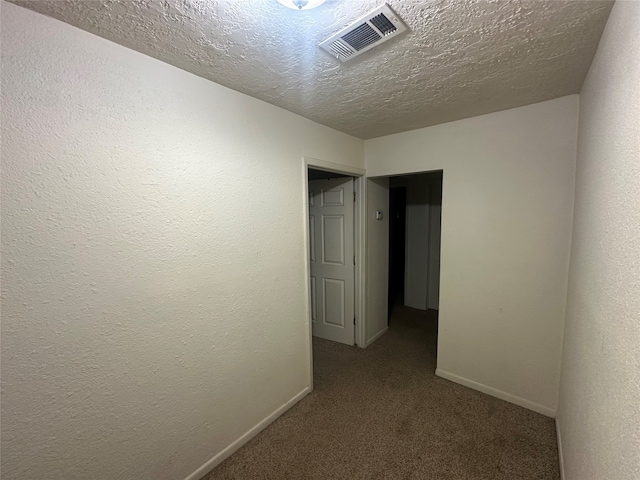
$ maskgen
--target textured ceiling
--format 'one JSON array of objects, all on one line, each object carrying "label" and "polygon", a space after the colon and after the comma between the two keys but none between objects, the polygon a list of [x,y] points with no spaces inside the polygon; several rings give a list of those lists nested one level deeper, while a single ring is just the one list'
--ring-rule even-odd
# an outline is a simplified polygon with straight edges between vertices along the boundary
[{"label": "textured ceiling", "polygon": [[344,64],[317,48],[318,43],[384,2],[380,0],[329,0],[315,10],[297,11],[283,7],[273,0],[13,0],[17,4],[48,15],[231,88],[263,100],[339,130],[366,139],[519,106],[579,92],[611,8],[612,1],[514,0],[391,0],[387,1],[412,30]]}]

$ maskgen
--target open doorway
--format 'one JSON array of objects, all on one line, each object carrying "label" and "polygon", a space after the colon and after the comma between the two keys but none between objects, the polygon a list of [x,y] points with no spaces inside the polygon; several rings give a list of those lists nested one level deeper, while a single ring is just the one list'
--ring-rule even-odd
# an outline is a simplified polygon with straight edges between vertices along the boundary
[{"label": "open doorway", "polygon": [[442,171],[391,177],[389,181],[389,256],[388,315],[390,328],[396,327],[414,329],[416,335],[423,336],[427,347],[435,363],[437,352],[437,333],[439,301],[441,230],[442,182]]},{"label": "open doorway", "polygon": [[[365,287],[366,270],[365,257],[366,223],[365,219],[366,197],[366,181],[364,169],[334,163],[310,157],[303,157],[303,172],[306,243],[307,308],[309,325],[309,346],[310,376],[313,380],[313,361],[314,339],[333,344],[337,342],[366,348],[366,328],[367,324]],[[349,276],[327,270],[333,267],[350,268]],[[318,322],[322,321],[328,335],[323,334]],[[339,338],[328,338],[332,333]],[[314,335],[324,335],[327,340]]]},{"label": "open doorway", "polygon": [[404,300],[405,266],[406,234],[406,186],[389,187],[389,274],[388,297],[388,317],[390,320],[393,309],[396,304],[403,304]]},{"label": "open doorway", "polygon": [[404,306],[420,310],[439,310],[439,293],[442,189],[442,171],[424,173],[391,177],[389,183],[389,313],[390,319],[395,306]]},{"label": "open doorway", "polygon": [[[317,322],[324,322],[327,314],[333,324],[325,325],[339,332],[341,325],[352,332],[346,335],[344,343],[364,348],[366,344],[365,274],[366,276],[365,253],[366,223],[365,218],[366,196],[366,181],[364,169],[337,164],[309,157],[303,157],[303,174],[305,219],[306,227],[306,256],[307,298],[310,389],[314,389],[314,362],[316,347],[319,341],[325,352],[331,352],[340,341],[336,339],[327,340],[313,335],[318,333]],[[328,275],[325,282],[313,267],[313,262],[324,262],[330,264],[349,265],[352,270],[353,280],[348,280]],[[347,252],[347,246],[334,243],[328,244],[325,250],[317,234],[322,234],[323,227],[330,234],[347,228],[353,232],[353,253]],[[353,215],[352,221],[345,217],[342,222],[336,219],[342,213],[317,210],[324,204],[328,207],[350,207]],[[346,308],[347,298],[340,298],[343,291],[346,293],[351,284],[353,288],[353,317]],[[331,295],[339,297],[336,302],[325,302],[329,308],[321,311],[320,304],[322,300],[319,294],[327,292]],[[352,193],[348,194],[346,189],[337,188],[331,182],[351,185]],[[322,215],[328,218],[323,225]],[[319,186],[313,184],[317,181],[322,182]],[[316,275],[311,275],[312,269]]]},{"label": "open doorway", "polygon": [[355,198],[354,177],[341,173],[308,168],[309,245],[312,336],[348,345],[355,345]]}]

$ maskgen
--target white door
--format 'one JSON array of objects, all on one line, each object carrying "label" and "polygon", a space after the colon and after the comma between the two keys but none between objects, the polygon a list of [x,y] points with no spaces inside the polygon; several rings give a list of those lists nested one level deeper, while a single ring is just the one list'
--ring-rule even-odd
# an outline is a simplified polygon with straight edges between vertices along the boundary
[{"label": "white door", "polygon": [[355,290],[354,253],[354,211],[353,180],[350,176],[326,180],[309,181],[309,208],[312,326],[313,335],[326,339],[354,346]]}]

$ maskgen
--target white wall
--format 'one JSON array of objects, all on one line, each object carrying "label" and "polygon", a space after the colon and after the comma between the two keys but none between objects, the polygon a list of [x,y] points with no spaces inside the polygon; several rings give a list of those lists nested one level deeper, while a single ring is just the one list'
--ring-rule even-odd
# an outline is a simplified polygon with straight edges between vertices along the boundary
[{"label": "white wall", "polygon": [[368,176],[393,175],[443,169],[442,229],[438,361],[438,374],[550,415],[556,410],[570,245],[575,167],[578,97],[574,95],[542,103],[366,141],[365,162]]},{"label": "white wall", "polygon": [[4,479],[183,479],[298,394],[303,394],[310,383],[303,202],[303,155],[362,168],[363,142],[210,82],[57,21],[2,2],[2,473]]},{"label": "white wall", "polygon": [[616,1],[592,65],[580,95],[580,113],[574,224],[558,420],[566,480],[637,480],[640,476],[640,54],[640,2]]},{"label": "white wall", "polygon": [[[367,277],[366,284],[367,298],[366,333],[367,345],[375,340],[387,330],[388,324],[388,267],[389,245],[389,181],[385,178],[380,179],[367,179]],[[375,219],[375,213],[378,209],[383,212],[383,217],[380,221]]]},{"label": "white wall", "polygon": [[429,309],[439,309],[440,262],[441,234],[441,207],[442,187],[441,178],[435,182],[431,182],[430,188],[429,217],[429,260],[427,305]]}]

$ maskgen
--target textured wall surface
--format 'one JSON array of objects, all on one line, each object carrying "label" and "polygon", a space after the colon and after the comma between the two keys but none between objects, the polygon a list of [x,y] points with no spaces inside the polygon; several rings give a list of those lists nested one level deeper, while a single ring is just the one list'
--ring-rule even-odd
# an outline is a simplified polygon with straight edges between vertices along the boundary
[{"label": "textured wall surface", "polygon": [[640,2],[618,1],[614,7],[580,97],[580,111],[575,209],[558,421],[566,480],[636,480],[640,478],[640,54]]},{"label": "textured wall surface", "polygon": [[310,384],[304,231],[302,154],[362,168],[363,142],[29,10],[2,3],[2,478],[6,480],[47,479],[54,480],[183,479]]},{"label": "textured wall surface", "polygon": [[611,7],[612,1],[498,0],[387,0],[390,4],[412,30],[344,65],[318,48],[319,43],[381,4],[382,0],[329,0],[317,9],[301,12],[282,7],[273,0],[232,1],[228,0],[14,0],[19,3],[196,74],[360,138],[372,138],[578,93],[586,74]]},{"label": "textured wall surface", "polygon": [[456,380],[552,416],[556,408],[570,247],[575,167],[578,97],[574,95],[537,104],[372,140],[365,141],[365,164],[369,176],[377,176],[443,170],[443,176],[438,369]]}]

